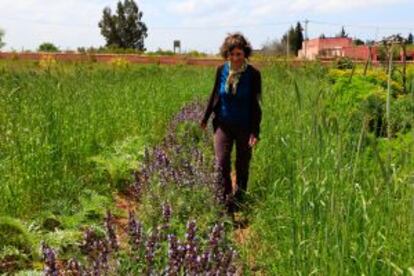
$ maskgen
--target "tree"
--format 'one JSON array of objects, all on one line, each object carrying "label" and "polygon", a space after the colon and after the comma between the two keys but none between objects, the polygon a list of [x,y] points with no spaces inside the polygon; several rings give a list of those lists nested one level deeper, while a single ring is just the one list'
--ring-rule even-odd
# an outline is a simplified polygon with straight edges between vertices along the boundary
[{"label": "tree", "polygon": [[45,42],[40,45],[39,44],[38,51],[41,52],[58,52],[60,51],[59,48],[52,43],[48,42]]},{"label": "tree", "polygon": [[281,41],[277,39],[273,39],[275,40],[265,42],[262,46],[262,51],[264,54],[275,55],[283,55],[286,53],[285,46],[286,45],[282,45]]},{"label": "tree", "polygon": [[303,30],[303,29],[299,21],[294,29],[292,25],[290,28],[283,36],[281,41],[282,45],[284,45],[286,53],[287,51],[287,45],[289,45],[289,52],[291,52],[297,55],[299,50],[302,49],[302,42],[304,41]]},{"label": "tree", "polygon": [[347,38],[348,36],[348,35],[345,30],[344,26],[342,26],[341,30],[336,36],[336,37],[343,38]]},{"label": "tree", "polygon": [[304,40],[303,29],[300,23],[301,22],[297,22],[297,24],[295,28],[295,54],[297,55],[299,50],[302,49],[302,45]]},{"label": "tree", "polygon": [[143,13],[138,7],[134,0],[124,0],[124,2],[118,1],[116,13],[114,15],[109,7],[104,8],[102,18],[98,25],[101,30],[101,34],[106,38],[106,47],[127,48],[136,49],[141,51],[145,51],[144,40],[147,36],[147,28],[145,24],[142,20]]},{"label": "tree", "polygon": [[318,37],[321,39],[325,39],[326,37],[327,36],[323,33]]},{"label": "tree", "polygon": [[409,33],[409,34],[407,38],[407,44],[413,44],[414,42],[414,37],[412,33]]},{"label": "tree", "polygon": [[112,46],[116,47],[116,46],[120,47],[119,44],[121,44],[117,29],[116,22],[116,16],[111,14],[111,10],[109,7],[105,7],[103,11],[103,17],[101,21],[99,22],[99,26],[101,29],[101,34],[105,37],[107,46]]},{"label": "tree", "polygon": [[289,30],[282,36],[281,42],[285,50],[285,53],[289,53],[294,52],[295,46],[296,46],[296,42],[295,35],[296,37],[295,30],[292,25]]},{"label": "tree", "polygon": [[4,30],[0,29],[0,49],[5,46],[5,43],[3,42],[3,38],[5,34]]},{"label": "tree", "polygon": [[363,45],[366,43],[362,40],[358,38],[355,38],[353,41],[356,46]]}]

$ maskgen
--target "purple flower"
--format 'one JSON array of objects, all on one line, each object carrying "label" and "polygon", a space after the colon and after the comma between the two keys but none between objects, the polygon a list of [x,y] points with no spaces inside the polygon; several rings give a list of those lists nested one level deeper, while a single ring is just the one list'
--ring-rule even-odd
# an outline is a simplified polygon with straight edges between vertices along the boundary
[{"label": "purple flower", "polygon": [[48,246],[46,245],[44,241],[43,240],[41,245],[42,249],[42,253],[43,259],[45,266],[44,270],[44,274],[48,276],[58,276],[59,274],[59,270],[57,267],[56,258],[56,254],[54,250]]},{"label": "purple flower", "polygon": [[186,248],[185,261],[185,268],[187,273],[190,274],[198,272],[200,268],[200,258],[198,258],[198,244],[196,238],[196,232],[197,228],[195,220],[191,220],[187,222],[187,227],[185,235],[186,241],[186,245],[185,250]]},{"label": "purple flower", "polygon": [[69,275],[82,275],[82,271],[81,267],[79,263],[76,259],[72,258],[68,261],[66,268],[66,273],[69,273]]},{"label": "purple flower", "polygon": [[155,257],[155,252],[157,248],[158,244],[158,234],[156,229],[154,229],[149,236],[147,241],[146,244],[146,250],[145,254],[146,264],[147,265],[146,269],[146,273],[150,275],[153,270],[154,259]]},{"label": "purple flower", "polygon": [[133,211],[129,211],[128,229],[130,242],[132,249],[136,251],[140,250],[140,249],[143,244],[143,228],[140,222],[135,219],[135,215]]},{"label": "purple flower", "polygon": [[169,224],[171,219],[172,213],[172,209],[170,204],[168,203],[164,203],[162,207],[162,211],[163,219],[165,224]]},{"label": "purple flower", "polygon": [[168,249],[168,263],[167,267],[165,271],[167,275],[177,275],[179,272],[181,267],[182,261],[182,252],[181,252],[179,247],[179,243],[176,236],[172,234],[169,234],[168,237],[169,246]]},{"label": "purple flower", "polygon": [[110,210],[107,210],[107,213],[105,219],[105,225],[108,243],[111,249],[117,251],[119,247],[118,240],[117,242],[117,237],[115,231],[115,224],[113,223],[114,219]]}]

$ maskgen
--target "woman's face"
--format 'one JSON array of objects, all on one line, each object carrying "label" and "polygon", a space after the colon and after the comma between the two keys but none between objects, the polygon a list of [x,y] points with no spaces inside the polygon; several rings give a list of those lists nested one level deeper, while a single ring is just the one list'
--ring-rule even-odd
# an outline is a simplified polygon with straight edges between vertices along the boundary
[{"label": "woman's face", "polygon": [[243,50],[239,48],[235,48],[231,51],[230,52],[229,59],[231,62],[236,68],[241,66],[245,58],[245,55]]}]

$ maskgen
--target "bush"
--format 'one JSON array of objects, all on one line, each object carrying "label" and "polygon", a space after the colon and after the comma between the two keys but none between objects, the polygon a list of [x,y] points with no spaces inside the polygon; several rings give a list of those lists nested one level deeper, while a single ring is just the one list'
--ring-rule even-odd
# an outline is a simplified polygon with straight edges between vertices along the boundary
[{"label": "bush", "polygon": [[354,67],[354,63],[353,62],[350,58],[346,57],[342,57],[336,60],[336,68],[341,70],[348,69],[352,69]]},{"label": "bush", "polygon": [[392,102],[391,113],[391,121],[393,133],[401,132],[402,133],[406,133],[412,129],[413,123],[414,106],[414,102],[411,95],[403,95],[398,97],[395,101]]},{"label": "bush", "polygon": [[[388,77],[383,70],[375,70],[369,71],[366,77],[357,73],[352,80],[352,82],[349,82],[350,70],[345,70],[331,69],[328,75],[334,83],[335,98],[331,100],[330,107],[333,112],[346,112],[349,117],[362,123],[363,118],[368,120],[368,130],[375,133],[376,137],[387,136],[387,121],[385,117],[385,110],[387,93],[386,92]],[[412,115],[414,111],[414,102],[410,95],[402,95],[402,86],[397,81],[393,80],[391,82],[392,96],[391,105],[391,130],[393,136],[399,133],[405,133],[412,128]]]},{"label": "bush", "polygon": [[85,48],[87,47],[78,47],[77,50],[78,53],[87,53],[91,54],[98,53],[125,54],[142,54],[143,52],[139,50],[135,49],[127,48],[120,48],[118,47],[111,46],[107,47],[101,47],[97,48],[93,47]]},{"label": "bush", "polygon": [[197,51],[196,50],[192,50],[184,54],[187,56],[192,57],[206,57],[207,55],[206,53]]},{"label": "bush", "polygon": [[41,52],[58,52],[60,51],[59,48],[52,43],[48,42],[44,42],[46,43],[43,43],[39,46],[38,51]]},{"label": "bush", "polygon": [[98,172],[103,176],[116,188],[121,191],[128,186],[131,180],[131,174],[134,169],[136,169],[143,157],[144,153],[144,142],[142,138],[138,137],[131,137],[121,141],[114,143],[114,146],[104,151],[99,155],[91,157],[89,160],[95,164]]},{"label": "bush", "polygon": [[26,254],[32,254],[32,244],[28,230],[26,228],[19,220],[8,217],[0,217],[0,244],[2,247],[11,246]]},{"label": "bush", "polygon": [[39,67],[43,68],[41,69],[49,70],[53,67],[57,65],[57,62],[55,58],[51,55],[42,55],[42,56],[38,64],[39,64]]},{"label": "bush", "polygon": [[[385,71],[381,70],[373,70],[367,72],[367,80],[374,84],[378,84],[379,85],[385,89],[387,89],[388,85],[388,76]],[[394,80],[391,80],[391,86],[392,92],[397,93],[401,93],[403,89],[402,90],[402,85],[398,82]]]},{"label": "bush", "polygon": [[368,118],[368,131],[374,132],[377,137],[386,135],[386,124],[384,124],[385,120],[385,106],[386,100],[385,95],[382,91],[378,91],[373,93],[369,95],[362,101],[360,105],[363,118]]},{"label": "bush", "polygon": [[118,58],[113,58],[110,62],[114,68],[117,68],[124,69],[129,67],[130,63],[131,62],[126,59],[121,57],[116,57]]},{"label": "bush", "polygon": [[159,50],[152,52],[146,52],[147,55],[157,55],[168,56],[172,56],[176,54],[173,51],[169,50],[164,50],[160,48],[157,49]]}]

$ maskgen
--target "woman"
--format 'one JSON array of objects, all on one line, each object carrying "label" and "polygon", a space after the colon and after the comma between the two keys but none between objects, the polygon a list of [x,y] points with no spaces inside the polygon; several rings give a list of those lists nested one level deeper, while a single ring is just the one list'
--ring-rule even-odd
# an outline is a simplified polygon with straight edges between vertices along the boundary
[{"label": "woman", "polygon": [[[223,181],[225,203],[229,213],[234,212],[243,200],[246,192],[249,173],[249,165],[252,154],[252,148],[256,145],[259,140],[260,125],[262,114],[261,108],[259,102],[261,98],[261,72],[247,62],[252,53],[252,47],[245,37],[240,33],[235,33],[227,35],[220,49],[221,54],[225,61],[224,63],[217,67],[214,86],[211,93],[204,115],[200,123],[201,128],[206,129],[207,123],[212,112],[214,112],[213,124],[214,138],[215,159],[222,174],[221,178]],[[231,177],[231,153],[234,141],[236,145],[236,178],[237,190],[233,197]]]}]

